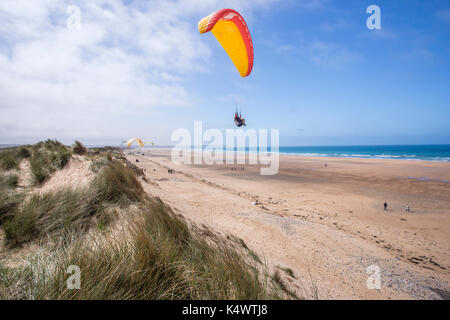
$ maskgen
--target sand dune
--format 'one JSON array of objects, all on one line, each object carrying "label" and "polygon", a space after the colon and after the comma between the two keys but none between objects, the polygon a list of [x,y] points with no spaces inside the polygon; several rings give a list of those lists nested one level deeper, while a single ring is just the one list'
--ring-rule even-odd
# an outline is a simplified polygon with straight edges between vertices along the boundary
[{"label": "sand dune", "polygon": [[90,162],[83,157],[79,156],[73,156],[70,160],[68,164],[62,169],[55,172],[48,180],[43,183],[43,185],[39,186],[38,191],[41,193],[45,193],[52,190],[56,190],[61,188],[69,186],[73,188],[78,188],[88,186],[89,182],[93,179],[94,173],[90,169]]},{"label": "sand dune", "polygon": [[[176,166],[170,160],[168,150],[128,154],[128,159],[144,169],[150,183],[145,185],[147,191],[160,197],[188,219],[204,225],[224,235],[233,234],[243,239],[255,252],[264,257],[274,269],[278,266],[293,269],[297,280],[290,284],[301,296],[313,297],[316,284],[320,298],[363,299],[438,299],[447,298],[450,290],[450,182],[450,163],[392,160],[309,158],[282,155],[278,176],[259,176],[259,167],[246,165]],[[381,290],[367,288],[367,267],[372,265],[381,267]],[[383,210],[384,201],[389,202],[388,211]],[[404,212],[405,205],[410,206],[412,212]],[[174,174],[169,174],[168,169],[176,170]]]}]

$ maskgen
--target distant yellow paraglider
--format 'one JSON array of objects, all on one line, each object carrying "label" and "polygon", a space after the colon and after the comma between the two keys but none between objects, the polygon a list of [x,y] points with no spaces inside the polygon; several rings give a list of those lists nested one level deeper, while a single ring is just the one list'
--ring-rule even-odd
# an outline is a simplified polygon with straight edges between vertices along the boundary
[{"label": "distant yellow paraglider", "polygon": [[150,145],[154,145],[154,143],[152,142],[143,142],[141,139],[137,138],[133,138],[131,139],[126,143],[127,147],[129,147],[134,143],[132,142],[136,142],[141,147],[142,147],[146,144]]},{"label": "distant yellow paraglider", "polygon": [[134,138],[130,139],[127,143],[127,147],[130,147],[133,143],[134,142],[138,143],[141,146],[139,147],[143,147],[144,146],[144,142],[140,139],[136,138]]},{"label": "distant yellow paraglider", "polygon": [[129,140],[126,143],[127,147],[131,147],[131,145],[135,142],[141,147],[142,147],[147,144],[148,145],[154,145],[154,143],[152,142],[143,142],[141,139],[137,138],[133,138]]}]

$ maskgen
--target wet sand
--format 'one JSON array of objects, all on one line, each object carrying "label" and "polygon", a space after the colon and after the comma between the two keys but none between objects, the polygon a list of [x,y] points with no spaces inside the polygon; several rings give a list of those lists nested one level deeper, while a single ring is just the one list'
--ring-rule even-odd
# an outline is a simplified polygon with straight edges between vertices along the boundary
[{"label": "wet sand", "polygon": [[[317,158],[294,156],[280,156],[280,170],[276,176],[260,176],[258,166],[244,165],[176,165],[171,161],[167,150],[126,151],[130,161],[143,168],[150,183],[144,185],[146,191],[161,198],[187,219],[223,235],[232,234],[243,239],[248,246],[267,261],[273,270],[279,267],[292,269],[296,279],[290,279],[289,284],[301,297],[312,298],[317,291],[320,299],[448,299],[450,286],[450,163],[400,160]],[[380,290],[367,288],[367,267],[377,265],[381,272],[381,286]],[[385,201],[389,204],[387,212],[382,208]],[[176,170],[174,174],[169,174],[168,169]],[[407,204],[411,211],[404,211]]]}]

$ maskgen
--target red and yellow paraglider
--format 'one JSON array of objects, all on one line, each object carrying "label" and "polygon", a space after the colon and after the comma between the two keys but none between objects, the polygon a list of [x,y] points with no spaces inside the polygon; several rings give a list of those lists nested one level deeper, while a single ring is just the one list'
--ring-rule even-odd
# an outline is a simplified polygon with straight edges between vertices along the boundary
[{"label": "red and yellow paraglider", "polygon": [[[198,27],[200,34],[203,34],[211,31],[227,53],[242,78],[249,76],[252,72],[254,60],[254,52],[252,39],[247,25],[240,13],[232,9],[222,9],[211,14],[204,18],[198,23]],[[245,120],[237,110],[234,116],[234,122],[237,127],[246,126]]]},{"label": "red and yellow paraglider", "polygon": [[198,24],[198,28],[201,34],[211,31],[227,53],[241,76],[242,77],[246,77],[251,74],[253,67],[254,53],[252,39],[249,30],[245,21],[239,13],[232,9],[223,9],[209,15],[201,20]]}]

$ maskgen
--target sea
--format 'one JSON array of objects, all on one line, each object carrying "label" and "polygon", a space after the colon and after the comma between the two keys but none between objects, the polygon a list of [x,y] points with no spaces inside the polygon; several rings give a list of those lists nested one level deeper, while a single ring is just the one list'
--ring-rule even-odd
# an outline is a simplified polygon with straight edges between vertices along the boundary
[{"label": "sea", "polygon": [[[443,145],[376,145],[346,146],[279,146],[279,153],[286,155],[296,155],[310,157],[322,157],[345,158],[378,159],[390,159],[413,160],[450,162],[450,143]],[[254,152],[257,150],[245,148],[245,152]],[[235,148],[234,150],[240,152],[244,152],[244,149]],[[273,151],[268,146],[268,152]]]},{"label": "sea", "polygon": [[381,159],[423,160],[430,161],[439,161],[450,162],[450,144],[444,145],[384,145],[362,146],[304,146],[280,147],[279,150],[280,154],[295,155],[318,157],[356,158]]},{"label": "sea", "polygon": [[[385,145],[339,146],[279,146],[279,154],[317,157],[355,158],[376,159],[391,159],[414,160],[437,161],[450,162],[450,144],[434,145]],[[11,145],[0,144],[0,148],[10,147],[19,145]],[[145,149],[159,148],[158,146],[152,147],[145,146]],[[171,146],[166,146],[163,148],[171,148]],[[102,147],[102,145],[96,145],[96,147]],[[247,153],[250,150],[246,149]],[[269,146],[269,152],[271,151]]]}]

